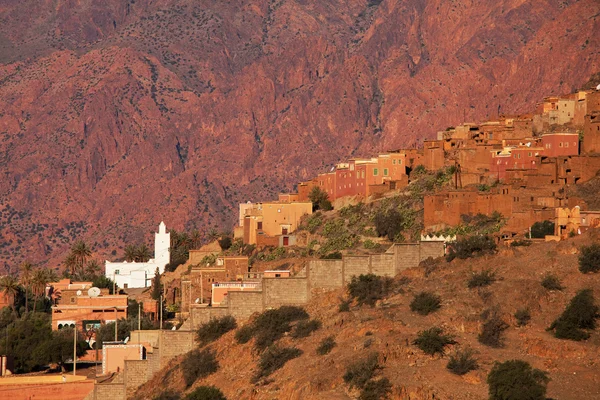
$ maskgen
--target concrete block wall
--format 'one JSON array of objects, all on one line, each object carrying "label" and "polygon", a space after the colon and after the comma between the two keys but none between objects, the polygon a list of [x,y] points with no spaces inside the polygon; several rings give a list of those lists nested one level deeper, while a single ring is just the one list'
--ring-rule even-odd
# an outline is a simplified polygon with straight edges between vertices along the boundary
[{"label": "concrete block wall", "polygon": [[151,376],[149,376],[149,364],[147,360],[125,360],[124,369],[124,377],[126,392],[129,394],[133,392],[140,386],[149,380]]},{"label": "concrete block wall", "polygon": [[107,399],[116,400],[126,400],[126,390],[124,384],[107,383],[105,384],[97,384],[94,386],[93,397],[94,400],[103,400]]},{"label": "concrete block wall", "polygon": [[380,276],[385,276],[392,277],[396,275],[395,260],[395,254],[385,254],[375,254],[370,256],[370,273]]},{"label": "concrete block wall", "polygon": [[334,289],[342,287],[344,284],[344,260],[315,260],[309,262],[308,269],[308,276],[311,289]]},{"label": "concrete block wall", "polygon": [[420,245],[417,243],[413,244],[394,244],[395,262],[396,267],[395,274],[396,274],[406,269],[415,267],[419,265],[420,259]]},{"label": "concrete block wall", "polygon": [[427,242],[429,241],[420,242],[420,261],[425,260],[430,257],[434,258],[443,257],[445,253],[445,249],[444,242],[440,241],[435,241]]},{"label": "concrete block wall", "polygon": [[265,308],[276,308],[285,305],[298,305],[305,304],[309,299],[309,295],[308,278],[263,278],[263,288],[264,304]]},{"label": "concrete block wall", "polygon": [[207,306],[197,307],[192,305],[190,309],[190,317],[186,321],[182,327],[184,327],[189,330],[195,330],[201,325],[208,322],[212,319],[216,318],[220,318],[231,313],[229,307],[205,307]]},{"label": "concrete block wall", "polygon": [[194,339],[195,331],[166,331],[161,331],[160,348],[160,368],[164,367],[168,361],[175,357],[188,352],[194,348]]},{"label": "concrete block wall", "polygon": [[236,321],[245,321],[253,314],[257,312],[262,312],[264,309],[264,293],[261,291],[243,291],[235,292],[228,292],[228,303],[229,311]]},{"label": "concrete block wall", "polygon": [[370,256],[348,256],[343,258],[344,266],[344,282],[346,283],[350,282],[353,276],[358,276],[362,274],[366,274],[370,273]]}]

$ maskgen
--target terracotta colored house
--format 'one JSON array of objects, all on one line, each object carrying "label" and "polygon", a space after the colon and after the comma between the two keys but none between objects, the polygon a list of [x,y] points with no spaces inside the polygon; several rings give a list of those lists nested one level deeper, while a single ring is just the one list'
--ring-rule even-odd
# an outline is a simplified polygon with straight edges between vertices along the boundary
[{"label": "terracotta colored house", "polygon": [[68,304],[61,304],[52,306],[52,329],[57,330],[66,327],[75,327],[85,335],[91,346],[95,341],[95,330],[99,328],[102,324],[115,321],[116,319],[127,318],[127,302],[128,296],[124,295],[101,295],[96,297],[92,297],[85,293],[69,299]]},{"label": "terracotta colored house", "polygon": [[189,295],[191,298],[186,300],[193,302],[196,298],[200,299],[199,303],[204,303],[206,300],[211,298],[211,289],[213,284],[221,282],[242,281],[247,275],[249,271],[249,259],[245,256],[225,256],[217,258],[215,265],[207,266],[196,266],[192,268],[189,277],[191,284],[191,291]]},{"label": "terracotta colored house", "polygon": [[265,202],[263,203],[254,203],[252,207],[244,210],[243,223],[244,232],[243,239],[244,243],[249,244],[257,244],[263,240],[268,238],[272,238],[272,244],[277,246],[279,242],[278,236],[290,234],[296,230],[302,216],[312,213],[312,202],[294,202],[290,203],[276,202]]},{"label": "terracotta colored house", "polygon": [[543,154],[548,157],[553,157],[577,155],[579,154],[579,135],[576,133],[550,133],[542,135],[542,140]]}]

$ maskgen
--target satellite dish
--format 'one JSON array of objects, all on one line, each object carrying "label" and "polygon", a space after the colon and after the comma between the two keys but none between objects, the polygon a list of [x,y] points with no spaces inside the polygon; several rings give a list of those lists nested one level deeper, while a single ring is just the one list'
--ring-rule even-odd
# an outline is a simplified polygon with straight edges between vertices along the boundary
[{"label": "satellite dish", "polygon": [[127,344],[130,338],[129,337],[129,336],[125,338],[124,343],[125,344]]},{"label": "satellite dish", "polygon": [[80,290],[79,290],[76,292],[77,296],[81,296],[82,295],[82,291]]},{"label": "satellite dish", "polygon": [[600,83],[598,86],[597,84],[596,90],[600,90]]},{"label": "satellite dish", "polygon": [[200,301],[200,299],[198,298],[197,299],[196,297],[195,302],[197,305]]},{"label": "satellite dish", "polygon": [[89,297],[97,297],[101,294],[101,290],[100,289],[96,287],[93,287],[89,289],[88,292]]}]

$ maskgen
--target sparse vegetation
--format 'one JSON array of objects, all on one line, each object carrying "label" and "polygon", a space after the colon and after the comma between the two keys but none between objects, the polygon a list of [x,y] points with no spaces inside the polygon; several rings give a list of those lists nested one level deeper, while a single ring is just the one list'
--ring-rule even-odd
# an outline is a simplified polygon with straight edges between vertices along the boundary
[{"label": "sparse vegetation", "polygon": [[302,320],[297,323],[294,327],[292,331],[290,336],[295,339],[303,338],[308,337],[311,333],[315,331],[321,327],[321,322],[313,319],[314,320]]},{"label": "sparse vegetation", "polygon": [[520,360],[511,360],[501,363],[496,362],[492,369],[488,375],[487,380],[489,387],[489,400],[508,400],[515,399],[542,400],[546,400],[546,386],[549,381],[546,373],[540,370],[532,368],[527,362]]},{"label": "sparse vegetation", "polygon": [[415,312],[421,315],[427,315],[436,311],[441,307],[441,300],[440,296],[430,292],[421,292],[415,296],[410,305],[411,311]]},{"label": "sparse vegetation", "polygon": [[585,340],[590,336],[587,330],[593,330],[596,326],[596,319],[600,317],[598,313],[600,309],[595,305],[592,290],[586,289],[578,292],[573,298],[560,317],[554,321],[548,329],[554,332],[554,336],[560,339],[565,339],[577,341]]},{"label": "sparse vegetation", "polygon": [[368,381],[373,377],[377,369],[381,368],[378,363],[378,353],[370,353],[367,357],[349,365],[343,377],[344,381],[352,387],[363,389]]},{"label": "sparse vegetation", "polygon": [[456,258],[465,259],[473,257],[476,257],[488,254],[493,254],[497,251],[497,247],[496,243],[492,237],[485,235],[477,235],[459,239],[450,245],[450,249],[446,258],[449,262]]},{"label": "sparse vegetation", "polygon": [[478,368],[478,364],[476,358],[474,357],[475,351],[469,348],[458,350],[453,354],[451,355],[448,363],[446,367],[449,371],[457,375],[463,375],[469,372]]},{"label": "sparse vegetation", "polygon": [[240,343],[245,343],[253,337],[255,338],[255,348],[262,350],[270,346],[276,341],[280,339],[285,333],[292,330],[291,322],[308,319],[309,317],[305,310],[299,307],[291,306],[282,306],[282,307],[265,311],[258,316],[251,324],[243,327],[236,332],[235,338]]},{"label": "sparse vegetation", "polygon": [[444,354],[445,350],[445,346],[457,343],[453,340],[453,336],[444,334],[443,328],[434,327],[427,330],[419,332],[413,343],[415,345],[426,354],[433,355],[437,353]]},{"label": "sparse vegetation", "polygon": [[329,353],[336,345],[335,338],[332,336],[328,336],[320,342],[319,346],[317,347],[316,351],[318,355],[325,355]]},{"label": "sparse vegetation", "polygon": [[348,291],[351,298],[356,299],[359,305],[368,304],[366,305],[374,306],[377,301],[388,295],[392,288],[392,281],[390,278],[386,277],[377,276],[373,274],[368,274],[366,275],[360,275],[359,277],[353,276],[351,281],[348,286]]},{"label": "sparse vegetation", "polygon": [[302,353],[302,351],[294,347],[280,347],[276,345],[273,345],[269,347],[261,354],[257,371],[252,380],[253,384],[257,382],[262,378],[267,377],[275,371],[281,368],[290,360],[299,357]]},{"label": "sparse vegetation", "polygon": [[525,308],[516,311],[514,315],[515,318],[519,327],[528,325],[531,319],[531,315],[529,309]]},{"label": "sparse vegetation", "polygon": [[154,397],[153,396],[153,400],[179,400],[181,399],[181,395],[179,393],[169,389],[162,392],[158,395]]},{"label": "sparse vegetation", "polygon": [[495,273],[489,270],[484,270],[479,273],[474,273],[469,280],[467,285],[469,289],[483,287],[491,285],[496,279]]},{"label": "sparse vegetation", "polygon": [[214,318],[199,327],[196,335],[198,341],[202,346],[214,341],[218,339],[223,335],[228,332],[235,329],[237,326],[235,319],[231,316],[225,316],[221,318]]},{"label": "sparse vegetation", "polygon": [[377,400],[388,399],[391,392],[392,386],[388,378],[384,377],[377,380],[369,380],[361,391],[359,398],[359,400]]},{"label": "sparse vegetation", "polygon": [[349,312],[350,310],[350,305],[352,301],[353,300],[342,300],[338,308],[338,311],[341,312]]},{"label": "sparse vegetation", "polygon": [[533,242],[530,240],[524,239],[522,240],[515,240],[510,244],[512,248],[513,247],[526,247],[530,246]]},{"label": "sparse vegetation", "polygon": [[541,282],[541,284],[545,289],[550,290],[556,290],[560,291],[564,289],[559,278],[553,275],[546,275]]},{"label": "sparse vegetation", "polygon": [[579,263],[579,270],[583,273],[596,273],[600,271],[600,244],[595,243],[589,246],[583,246],[580,248]]},{"label": "sparse vegetation", "polygon": [[237,330],[234,336],[237,342],[241,344],[247,343],[247,342],[251,340],[254,334],[254,329],[252,325],[245,325]]},{"label": "sparse vegetation", "polygon": [[202,350],[193,350],[187,353],[180,364],[186,386],[189,387],[197,380],[208,376],[216,372],[218,368],[218,363],[212,350],[208,349],[204,349]]},{"label": "sparse vegetation", "polygon": [[214,386],[199,386],[186,396],[184,400],[227,400],[225,396],[221,391],[221,390]]},{"label": "sparse vegetation", "polygon": [[503,347],[503,333],[508,327],[508,325],[500,316],[497,310],[484,312],[483,316],[485,320],[481,332],[478,336],[478,341],[483,344],[490,347],[497,348]]}]

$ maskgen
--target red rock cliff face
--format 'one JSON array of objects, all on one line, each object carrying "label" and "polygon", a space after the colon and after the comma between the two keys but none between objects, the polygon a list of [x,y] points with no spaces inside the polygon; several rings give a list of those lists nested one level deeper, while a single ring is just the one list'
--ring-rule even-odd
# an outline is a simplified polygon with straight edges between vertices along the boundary
[{"label": "red rock cliff face", "polygon": [[3,1],[0,7],[0,263],[14,264],[24,257],[56,264],[73,238],[83,236],[103,255],[119,245],[149,237],[148,232],[164,219],[170,227],[185,228],[232,225],[239,201],[266,199],[342,159],[415,144],[442,128],[466,120],[479,120],[499,113],[530,111],[543,96],[571,91],[599,69],[600,5],[596,0],[568,1],[494,1],[388,0],[315,2],[300,0],[223,2],[180,0]]}]

